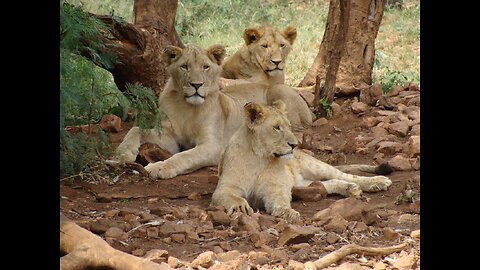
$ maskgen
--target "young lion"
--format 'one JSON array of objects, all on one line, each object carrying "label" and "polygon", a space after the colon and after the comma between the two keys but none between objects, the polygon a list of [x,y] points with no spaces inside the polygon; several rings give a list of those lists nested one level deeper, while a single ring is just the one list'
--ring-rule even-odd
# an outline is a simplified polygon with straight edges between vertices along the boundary
[{"label": "young lion", "polygon": [[282,100],[274,101],[273,106],[264,106],[254,103],[247,103],[244,108],[244,123],[231,138],[219,164],[219,180],[211,202],[212,206],[223,206],[228,214],[239,211],[249,214],[253,214],[253,208],[264,208],[271,215],[293,220],[301,215],[290,206],[292,187],[302,187],[307,186],[314,181],[322,181],[328,194],[336,193],[345,196],[358,196],[363,191],[375,191],[386,190],[392,183],[390,179],[384,176],[365,177],[345,173],[295,148],[298,141],[291,131],[289,121],[286,116],[285,105]]},{"label": "young lion", "polygon": [[229,58],[227,58],[222,66],[223,70],[222,77],[229,79],[239,79],[243,82],[247,81],[272,85],[277,84],[284,84],[285,77],[284,74],[284,69],[287,57],[291,50],[297,35],[296,29],[290,26],[281,31],[265,24],[258,28],[253,27],[245,30],[243,34],[245,45]]},{"label": "young lion", "polygon": [[168,64],[167,68],[170,78],[167,83],[159,98],[159,107],[163,115],[162,120],[162,131],[148,130],[143,132],[137,127],[132,128],[118,147],[116,159],[127,162],[134,161],[139,151],[140,145],[144,143],[154,143],[173,154],[169,159],[149,164],[145,168],[152,178],[171,178],[181,174],[185,174],[206,166],[218,165],[219,160],[230,138],[242,123],[243,105],[250,101],[254,101],[262,104],[269,104],[278,99],[284,100],[287,105],[288,117],[295,131],[300,134],[303,129],[311,125],[312,120],[310,111],[304,100],[292,89],[284,85],[270,86],[258,84],[250,84],[234,85],[219,91],[218,80],[222,69],[220,65],[225,53],[224,46],[215,45],[205,50],[192,46],[188,46],[184,49],[173,46],[168,46],[162,56]]}]

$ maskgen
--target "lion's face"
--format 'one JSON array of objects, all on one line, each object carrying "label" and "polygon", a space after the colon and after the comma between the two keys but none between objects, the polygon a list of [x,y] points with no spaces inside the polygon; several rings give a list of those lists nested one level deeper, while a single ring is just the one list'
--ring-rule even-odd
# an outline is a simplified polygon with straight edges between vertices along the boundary
[{"label": "lion's face", "polygon": [[291,27],[287,27],[281,32],[267,25],[265,25],[259,28],[249,28],[244,31],[243,37],[254,62],[269,76],[283,76],[286,59],[292,48],[293,43],[296,38],[297,33],[295,28]]},{"label": "lion's face", "polygon": [[290,123],[286,116],[284,101],[278,100],[270,106],[262,106],[253,102],[246,104],[244,108],[245,112],[245,119],[247,127],[253,135],[256,151],[260,150],[264,156],[279,159],[291,159],[293,156],[293,149],[298,144],[298,140],[291,131]]},{"label": "lion's face", "polygon": [[199,48],[192,46],[188,46],[183,49],[173,46],[167,46],[162,54],[163,60],[167,62],[167,71],[172,78],[180,95],[184,97],[187,103],[198,105],[202,104],[210,93],[218,90],[217,81],[221,71],[220,65],[225,55],[225,50],[223,46],[217,45],[213,45],[205,51]]}]

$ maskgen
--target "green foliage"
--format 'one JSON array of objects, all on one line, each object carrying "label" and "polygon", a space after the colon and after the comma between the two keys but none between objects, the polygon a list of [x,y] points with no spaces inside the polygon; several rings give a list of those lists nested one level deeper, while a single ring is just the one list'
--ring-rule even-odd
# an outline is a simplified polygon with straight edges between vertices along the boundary
[{"label": "green foliage", "polygon": [[331,105],[325,97],[319,100],[319,104],[320,106],[326,113],[327,118],[330,118],[332,116],[332,112]]},{"label": "green foliage", "polygon": [[[107,68],[112,67],[116,62],[116,56],[105,50],[105,46],[101,41],[101,36],[108,32],[107,26],[97,19],[86,14],[81,7],[74,6],[66,2],[61,2],[60,11],[60,125],[60,175],[65,176],[88,172],[110,154],[108,138],[100,129],[95,137],[81,132],[73,135],[64,130],[66,126],[81,125],[91,125],[99,122],[103,115],[112,113],[126,120],[128,110],[132,108],[141,127],[159,126],[160,116],[153,90],[139,85],[127,87],[128,92],[127,96],[120,92],[114,83],[111,74],[97,65]],[[90,55],[92,60],[85,58],[82,54]],[[121,23],[123,19],[116,17],[116,21]]]},{"label": "green foliage", "polygon": [[153,90],[138,83],[132,84],[127,83],[126,87],[126,91],[125,96],[130,100],[133,105],[134,110],[134,114],[136,121],[135,125],[142,129],[154,129],[152,128],[161,129],[161,116],[160,111],[158,107],[157,100],[156,96],[153,94]]},{"label": "green foliage", "polygon": [[380,78],[376,81],[382,85],[382,89],[384,94],[392,90],[395,85],[399,85],[403,86],[405,84],[404,83],[413,81],[414,80],[410,79],[404,74],[399,71],[395,70],[390,70],[388,67],[385,75]]}]

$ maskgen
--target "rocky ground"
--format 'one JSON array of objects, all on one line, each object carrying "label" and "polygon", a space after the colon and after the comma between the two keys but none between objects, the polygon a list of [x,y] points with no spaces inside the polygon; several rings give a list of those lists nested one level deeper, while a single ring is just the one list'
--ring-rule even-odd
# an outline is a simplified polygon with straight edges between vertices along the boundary
[{"label": "rocky ground", "polygon": [[[333,165],[360,163],[367,164],[377,164],[387,162],[396,170],[388,176],[394,182],[388,190],[376,193],[364,193],[361,198],[343,198],[339,196],[328,196],[320,201],[295,200],[291,206],[302,214],[302,219],[292,224],[259,211],[252,216],[237,214],[229,216],[219,209],[209,207],[210,199],[218,180],[216,167],[208,167],[189,174],[166,180],[154,181],[143,175],[139,167],[110,168],[110,178],[94,181],[79,178],[62,180],[60,184],[60,211],[81,226],[100,236],[115,248],[140,257],[144,257],[173,268],[186,269],[314,269],[312,262],[348,244],[357,244],[362,246],[381,247],[409,243],[402,251],[386,255],[351,254],[325,269],[420,269],[420,90],[418,86],[410,84],[403,87],[398,86],[385,97],[381,97],[381,89],[377,85],[363,91],[359,97],[338,97],[332,106],[333,118],[316,120],[312,128],[305,133],[302,147],[318,158]],[[122,130],[111,129],[110,137],[115,148],[132,125],[128,123],[122,123]],[[301,93],[309,102],[313,96],[309,93]]]}]

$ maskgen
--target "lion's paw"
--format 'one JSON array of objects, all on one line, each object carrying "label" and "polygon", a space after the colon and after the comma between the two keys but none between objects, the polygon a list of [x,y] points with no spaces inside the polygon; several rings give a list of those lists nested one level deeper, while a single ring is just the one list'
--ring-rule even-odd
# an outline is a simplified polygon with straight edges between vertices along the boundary
[{"label": "lion's paw", "polygon": [[139,152],[137,148],[137,150],[123,149],[117,149],[113,158],[113,160],[116,160],[122,163],[130,162],[134,162],[136,159]]},{"label": "lion's paw", "polygon": [[370,192],[384,191],[388,189],[388,188],[392,183],[392,182],[388,177],[382,176],[377,176],[370,178],[370,179],[365,187],[362,187],[362,190]]},{"label": "lion's paw", "polygon": [[167,179],[172,178],[178,175],[175,169],[170,166],[167,166],[164,161],[159,161],[154,163],[149,163],[146,167],[145,165],[145,170],[149,173],[150,177],[154,179]]},{"label": "lion's paw", "polygon": [[346,193],[347,197],[358,197],[362,194],[362,190],[359,185],[358,185],[355,183],[347,183]]},{"label": "lion's paw", "polygon": [[237,202],[226,208],[226,211],[227,215],[230,215],[236,212],[240,212],[245,213],[249,215],[252,215],[254,212],[255,211],[251,208],[246,200],[242,198],[242,200],[240,200]]},{"label": "lion's paw", "polygon": [[284,219],[291,221],[295,220],[300,218],[300,213],[297,211],[293,209],[289,208],[290,209],[281,209],[281,210],[277,212],[280,212],[277,216]]}]

